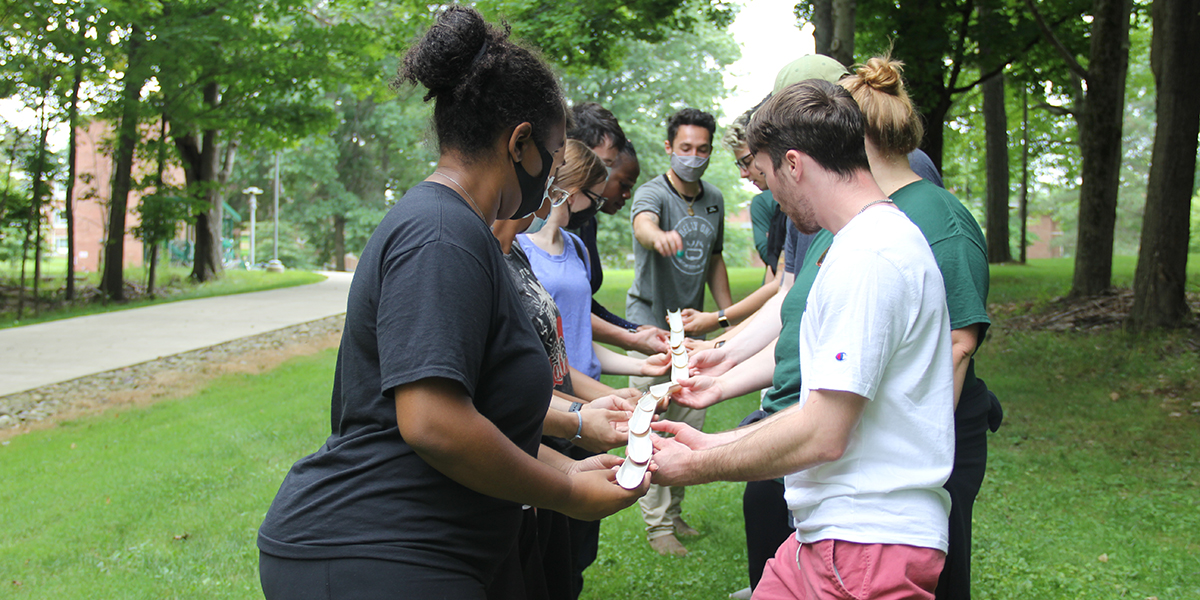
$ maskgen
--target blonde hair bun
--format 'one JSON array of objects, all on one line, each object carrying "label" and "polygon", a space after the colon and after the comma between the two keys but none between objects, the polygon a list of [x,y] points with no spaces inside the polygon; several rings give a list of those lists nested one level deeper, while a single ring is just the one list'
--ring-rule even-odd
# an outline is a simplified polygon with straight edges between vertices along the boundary
[{"label": "blonde hair bun", "polygon": [[898,96],[903,93],[902,81],[903,62],[886,57],[872,57],[864,64],[859,66],[855,72],[867,85],[874,89]]}]

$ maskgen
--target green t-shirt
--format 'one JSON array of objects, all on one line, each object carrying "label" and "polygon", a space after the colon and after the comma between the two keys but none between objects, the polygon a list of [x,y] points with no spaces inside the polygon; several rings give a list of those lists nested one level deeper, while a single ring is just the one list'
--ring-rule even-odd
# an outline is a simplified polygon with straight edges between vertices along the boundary
[{"label": "green t-shirt", "polygon": [[750,212],[753,237],[756,250],[764,263],[768,263],[768,233],[778,205],[771,192],[767,190],[753,197],[751,201]]},{"label": "green t-shirt", "polygon": [[[908,185],[892,194],[891,199],[919,228],[930,245],[943,277],[947,295],[947,304],[952,330],[980,323],[979,339],[981,344],[990,322],[986,310],[989,280],[985,238],[974,218],[954,195],[932,183],[922,180]],[[819,263],[832,243],[834,235],[823,230],[816,234],[781,308],[782,327],[775,351],[776,366],[772,388],[763,399],[762,408],[771,414],[798,402],[801,385],[799,358],[799,330],[808,295],[819,269]],[[963,390],[969,390],[975,383],[973,358],[969,364]]]}]

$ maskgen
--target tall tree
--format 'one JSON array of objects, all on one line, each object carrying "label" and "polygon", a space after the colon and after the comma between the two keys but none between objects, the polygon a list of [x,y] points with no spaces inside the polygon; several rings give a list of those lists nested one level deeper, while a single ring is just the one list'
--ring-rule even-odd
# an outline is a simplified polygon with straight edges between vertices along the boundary
[{"label": "tall tree", "polygon": [[[1004,74],[1001,73],[981,83],[986,142],[986,171],[987,175],[986,196],[986,236],[988,261],[992,263],[1006,263],[1012,260],[1009,237],[1009,174],[1008,123],[1007,117]],[[1001,60],[992,48],[989,40],[985,39],[979,49],[981,68],[994,69]],[[978,8],[979,18],[982,23],[996,22],[995,13],[989,3],[981,3]]]},{"label": "tall tree", "polygon": [[1200,132],[1200,95],[1195,93],[1195,85],[1200,76],[1200,0],[1155,0],[1152,8],[1153,30],[1151,64],[1157,89],[1156,102],[1157,122],[1142,231],[1141,244],[1134,285],[1134,302],[1128,325],[1134,329],[1180,327],[1190,313],[1185,293],[1189,238],[1189,215],[1195,184],[1197,137]]},{"label": "tall tree", "polygon": [[120,101],[121,111],[109,207],[108,233],[104,248],[103,268],[100,288],[110,298],[117,301],[124,301],[124,238],[129,194],[132,187],[132,174],[135,151],[139,141],[138,124],[140,114],[141,96],[149,71],[144,49],[145,32],[136,22],[130,29],[126,44],[127,52],[126,70],[123,76],[123,90]]},{"label": "tall tree", "polygon": [[1084,68],[1049,27],[1032,0],[1024,0],[1048,39],[1059,52],[1064,62],[1088,87],[1076,111],[1080,132],[1082,167],[1082,178],[1075,263],[1071,295],[1077,297],[1102,294],[1111,288],[1113,244],[1120,170],[1122,122],[1129,51],[1129,34],[1132,8],[1130,0],[1094,0],[1088,68]]},{"label": "tall tree", "polygon": [[794,5],[794,13],[800,22],[811,22],[814,28],[815,53],[832,57],[848,67],[855,63],[855,36],[857,4],[856,0],[805,0]]}]

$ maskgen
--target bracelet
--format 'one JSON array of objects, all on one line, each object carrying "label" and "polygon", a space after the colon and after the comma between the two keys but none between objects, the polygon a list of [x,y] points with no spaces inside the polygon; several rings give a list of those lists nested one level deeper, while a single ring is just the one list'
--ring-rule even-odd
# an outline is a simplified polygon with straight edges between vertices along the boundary
[{"label": "bracelet", "polygon": [[572,402],[569,408],[569,412],[579,412],[584,403],[576,401],[577,402]]},{"label": "bracelet", "polygon": [[724,340],[720,340],[715,342],[713,348],[720,348],[724,345],[726,341]]},{"label": "bracelet", "polygon": [[720,309],[718,312],[718,316],[717,318],[719,325],[723,328],[727,328],[731,325],[728,319],[725,315],[724,309]]},{"label": "bracelet", "polygon": [[571,441],[581,439],[583,421],[581,412],[577,411],[574,411],[578,418],[578,426],[577,431]]}]

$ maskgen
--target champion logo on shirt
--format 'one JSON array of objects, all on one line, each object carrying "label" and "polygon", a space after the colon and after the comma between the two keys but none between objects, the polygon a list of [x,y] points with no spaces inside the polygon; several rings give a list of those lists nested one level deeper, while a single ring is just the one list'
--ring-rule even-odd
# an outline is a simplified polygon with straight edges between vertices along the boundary
[{"label": "champion logo on shirt", "polygon": [[842,352],[840,352],[835,355],[835,359],[838,361],[843,361],[846,357],[846,353]]}]

